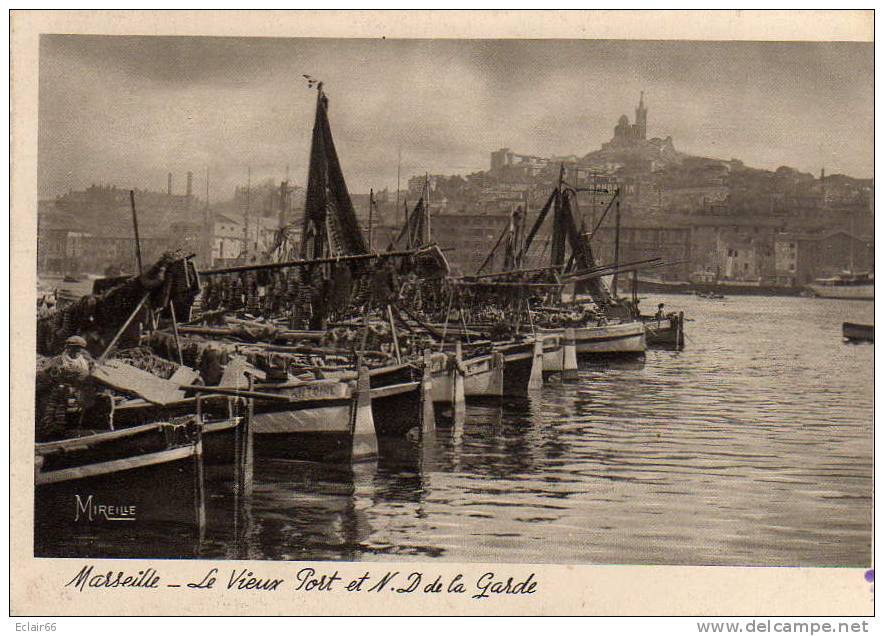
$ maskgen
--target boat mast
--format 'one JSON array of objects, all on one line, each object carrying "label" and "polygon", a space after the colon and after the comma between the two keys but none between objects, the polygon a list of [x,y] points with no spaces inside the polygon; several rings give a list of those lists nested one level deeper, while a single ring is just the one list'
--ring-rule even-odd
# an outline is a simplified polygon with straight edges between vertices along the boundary
[{"label": "boat mast", "polygon": [[205,264],[211,268],[212,264],[213,233],[210,221],[209,198],[209,167],[206,165],[206,199],[204,213],[204,242]]},{"label": "boat mast", "polygon": [[425,232],[427,239],[427,243],[429,243],[431,239],[430,210],[430,191],[429,176],[426,172],[425,179],[426,196],[425,203],[425,215],[426,227]]},{"label": "boat mast", "polygon": [[[616,200],[615,217],[615,231],[614,254],[614,266],[619,268],[620,236],[621,213],[620,212],[620,190],[618,187],[615,193]],[[616,268],[612,278],[612,294],[617,297],[618,275]]]},{"label": "boat mast", "polygon": [[[398,211],[398,207],[400,195],[400,184],[401,162],[401,143],[398,148],[397,176],[396,201],[396,205],[395,210]],[[406,206],[404,219],[404,223],[407,224],[407,206]]]},{"label": "boat mast", "polygon": [[247,180],[246,203],[244,219],[244,235],[243,254],[243,258],[247,258],[249,251],[249,227],[250,205],[250,193],[251,171],[250,165],[247,169]]},{"label": "boat mast", "polygon": [[850,223],[850,234],[849,238],[850,250],[850,272],[853,274],[855,271],[855,262],[854,239],[854,216],[851,212]]},{"label": "boat mast", "polygon": [[[565,264],[565,229],[564,225],[563,196],[564,163],[560,164],[559,176],[555,191],[552,244],[550,265],[558,268],[562,268]],[[558,273],[562,273],[560,269]]]},{"label": "boat mast", "polygon": [[375,204],[374,201],[373,189],[370,189],[369,211],[368,226],[368,251],[372,253],[373,233],[373,213]]}]

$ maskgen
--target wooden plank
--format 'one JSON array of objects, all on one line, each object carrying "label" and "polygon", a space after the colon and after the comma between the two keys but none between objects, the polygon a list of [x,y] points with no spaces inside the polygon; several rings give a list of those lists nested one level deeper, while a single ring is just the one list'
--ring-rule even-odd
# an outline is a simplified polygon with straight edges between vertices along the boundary
[{"label": "wooden plank", "polygon": [[178,385],[188,385],[192,384],[200,377],[197,371],[187,366],[180,366],[169,379],[169,381]]},{"label": "wooden plank", "polygon": [[179,389],[177,384],[159,377],[128,364],[120,360],[112,360],[96,365],[91,376],[98,382],[121,392],[143,398],[151,403],[164,405],[184,398],[184,392]]},{"label": "wooden plank", "polygon": [[248,374],[259,380],[266,380],[266,374],[252,365],[243,356],[234,356],[225,366],[219,385],[224,387],[240,389],[247,389],[249,385],[248,378]]}]

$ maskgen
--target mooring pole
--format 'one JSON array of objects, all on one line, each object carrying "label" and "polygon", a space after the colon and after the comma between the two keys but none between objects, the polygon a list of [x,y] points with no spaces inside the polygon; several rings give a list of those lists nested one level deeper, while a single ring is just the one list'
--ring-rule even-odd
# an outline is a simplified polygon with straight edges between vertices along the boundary
[{"label": "mooring pole", "polygon": [[135,194],[134,190],[130,190],[130,201],[132,213],[134,231],[135,247],[135,253],[139,276],[143,274],[143,268],[139,233],[137,216],[135,202]]},{"label": "mooring pole", "polygon": [[369,211],[368,226],[368,250],[370,254],[372,252],[373,234],[373,222],[374,200],[373,189],[370,189]]},{"label": "mooring pole", "polygon": [[184,366],[182,350],[179,337],[178,326],[175,309],[174,299],[169,299],[169,305],[172,322],[174,340],[176,346],[179,363],[180,365]]},{"label": "mooring pole", "polygon": [[620,237],[620,227],[621,221],[619,189],[617,195],[615,213],[615,232],[614,255],[614,263],[617,268],[613,273],[612,284],[612,291],[615,297],[617,296],[618,277],[619,269]]},{"label": "mooring pole", "polygon": [[391,334],[393,342],[395,353],[397,361],[397,364],[401,364],[402,361],[400,349],[398,341],[397,333],[393,317],[391,306],[387,304],[387,313],[390,326],[391,330]]}]

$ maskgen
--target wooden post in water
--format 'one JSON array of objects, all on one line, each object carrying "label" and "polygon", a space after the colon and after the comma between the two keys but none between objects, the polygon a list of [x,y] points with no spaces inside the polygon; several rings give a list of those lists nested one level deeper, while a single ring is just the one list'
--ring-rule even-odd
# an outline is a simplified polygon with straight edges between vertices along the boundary
[{"label": "wooden post in water", "polygon": [[353,422],[351,448],[351,464],[376,458],[378,451],[378,445],[371,404],[370,381],[369,370],[360,355],[357,359],[357,372],[355,406]]},{"label": "wooden post in water", "polygon": [[452,406],[452,416],[456,427],[462,426],[465,420],[466,411],[465,402],[465,377],[463,359],[462,343],[459,339],[456,343],[455,354],[455,358],[452,373],[452,394],[451,398]]},{"label": "wooden post in water", "polygon": [[680,350],[684,348],[684,340],[685,336],[684,331],[684,312],[680,311],[678,315],[677,321],[676,347]]},{"label": "wooden post in water", "polygon": [[542,336],[536,336],[534,340],[532,363],[528,385],[528,390],[538,390],[542,388],[543,382],[543,378],[542,374],[543,368],[543,347],[544,345]]},{"label": "wooden post in water", "polygon": [[432,362],[432,349],[426,348],[423,354],[422,398],[422,433],[429,433],[435,431],[435,415],[433,403]]},{"label": "wooden post in water", "polygon": [[197,439],[193,455],[194,473],[194,505],[195,519],[198,540],[201,544],[205,540],[206,522],[206,506],[205,479],[203,457],[202,425],[201,420],[201,409],[198,401],[198,408],[200,408],[200,413],[197,417]]},{"label": "wooden post in water", "polygon": [[498,351],[493,351],[491,360],[492,372],[492,377],[489,383],[488,395],[502,398],[503,394],[505,362],[505,358],[502,352]]},{"label": "wooden post in water", "polygon": [[[250,498],[253,491],[254,455],[254,444],[252,422],[254,415],[254,409],[255,397],[248,397],[246,404],[246,412],[244,421],[239,424],[237,428],[242,430],[243,449],[242,452],[242,495],[246,498]],[[254,378],[250,373],[248,376],[248,388],[250,393],[254,393]]]},{"label": "wooden post in water", "polygon": [[564,360],[562,378],[565,381],[573,381],[577,379],[578,375],[578,368],[576,348],[576,336],[574,328],[570,327],[564,330],[564,341],[563,350]]}]

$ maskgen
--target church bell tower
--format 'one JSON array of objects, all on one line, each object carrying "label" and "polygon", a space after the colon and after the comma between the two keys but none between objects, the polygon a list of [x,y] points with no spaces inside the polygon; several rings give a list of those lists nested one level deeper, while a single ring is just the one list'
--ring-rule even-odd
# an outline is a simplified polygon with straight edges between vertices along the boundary
[{"label": "church bell tower", "polygon": [[645,140],[647,131],[647,110],[643,101],[643,90],[640,95],[640,101],[635,111],[636,115],[635,122],[635,127],[638,139]]}]

